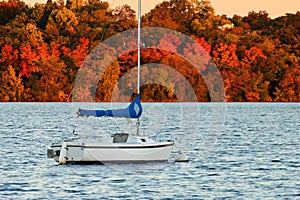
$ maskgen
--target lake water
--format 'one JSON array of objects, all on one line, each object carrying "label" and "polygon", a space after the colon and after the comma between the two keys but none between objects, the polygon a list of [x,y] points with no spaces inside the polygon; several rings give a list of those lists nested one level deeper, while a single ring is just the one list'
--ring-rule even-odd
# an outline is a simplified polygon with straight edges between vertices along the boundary
[{"label": "lake water", "polygon": [[[190,158],[189,163],[179,163],[173,162],[172,155],[168,163],[156,163],[112,165],[58,165],[54,160],[46,158],[46,150],[51,143],[60,142],[68,138],[81,137],[90,138],[104,131],[110,132],[115,128],[127,131],[135,123],[117,121],[106,119],[80,119],[73,116],[76,105],[69,103],[1,103],[0,138],[1,153],[0,178],[0,199],[220,199],[227,198],[238,199],[300,199],[300,103],[199,103],[147,103],[143,104],[145,110],[141,120],[144,133],[161,140],[172,139],[176,141],[176,148],[185,152]],[[99,104],[100,108],[109,104]],[[72,132],[76,125],[78,131]]]}]

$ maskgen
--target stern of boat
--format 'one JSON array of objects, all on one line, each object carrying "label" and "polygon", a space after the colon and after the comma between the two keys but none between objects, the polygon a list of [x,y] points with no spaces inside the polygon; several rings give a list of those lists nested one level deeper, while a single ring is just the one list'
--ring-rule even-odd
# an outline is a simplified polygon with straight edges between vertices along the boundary
[{"label": "stern of boat", "polygon": [[47,158],[52,159],[53,159],[58,162],[59,157],[60,155],[61,149],[61,145],[57,144],[52,144],[51,146],[47,148]]},{"label": "stern of boat", "polygon": [[68,142],[64,142],[61,144],[52,144],[47,150],[47,156],[48,158],[52,158],[57,162],[60,164],[65,164],[75,162],[80,162],[82,159],[84,151],[84,147],[81,145],[77,145],[69,144]]}]

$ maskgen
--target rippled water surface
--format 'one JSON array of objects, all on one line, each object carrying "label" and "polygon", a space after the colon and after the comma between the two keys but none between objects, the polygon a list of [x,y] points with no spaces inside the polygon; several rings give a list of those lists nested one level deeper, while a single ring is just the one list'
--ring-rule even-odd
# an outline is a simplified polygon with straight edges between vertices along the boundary
[{"label": "rippled water surface", "polygon": [[[122,127],[120,121],[104,122],[111,119],[93,119],[89,122],[83,122],[74,116],[74,105],[66,103],[1,103],[0,138],[1,153],[0,178],[0,199],[220,199],[224,198],[261,199],[300,199],[300,103],[237,103],[217,104],[205,103],[201,104],[189,103],[182,104],[170,103],[145,103],[142,119],[142,128],[145,133],[159,140],[172,139],[176,141],[176,149],[181,149],[190,157],[190,163],[175,163],[172,155],[168,163],[155,163],[112,165],[58,165],[54,160],[45,158],[47,147],[54,142],[60,142],[67,138],[82,137],[91,137],[106,131],[111,133],[114,129],[129,129],[132,123],[125,121],[126,127]],[[81,131],[73,133],[75,125]],[[106,104],[99,104],[100,107]]]}]

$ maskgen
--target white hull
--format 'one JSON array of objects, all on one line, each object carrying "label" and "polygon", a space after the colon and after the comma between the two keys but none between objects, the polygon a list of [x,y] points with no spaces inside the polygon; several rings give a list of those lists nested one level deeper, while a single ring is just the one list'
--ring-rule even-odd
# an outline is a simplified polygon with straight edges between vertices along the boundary
[{"label": "white hull", "polygon": [[138,162],[159,162],[168,161],[173,147],[173,142],[154,142],[154,141],[144,137],[138,137],[138,139],[142,139],[150,142],[144,142],[141,140],[134,143],[100,143],[78,144],[71,142],[65,142],[61,145],[52,145],[48,150],[48,157],[53,158],[57,162],[61,164],[76,163],[99,163],[103,164],[108,163],[118,163],[123,162],[127,163]]}]

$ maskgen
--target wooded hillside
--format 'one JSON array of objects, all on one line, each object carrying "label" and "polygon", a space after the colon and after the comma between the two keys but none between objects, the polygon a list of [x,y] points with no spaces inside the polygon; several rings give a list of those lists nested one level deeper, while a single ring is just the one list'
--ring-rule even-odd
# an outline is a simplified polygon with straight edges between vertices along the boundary
[{"label": "wooded hillside", "polygon": [[[96,0],[85,1],[81,0],[68,0],[65,5],[61,0],[54,2],[50,0],[45,4],[35,4],[33,8],[18,0],[0,1],[0,101],[71,101],[73,84],[78,70],[86,57],[99,43],[116,34],[137,27],[136,12],[127,5],[113,9],[107,2]],[[161,27],[178,31],[194,39],[208,52],[214,60],[223,78],[227,101],[300,101],[300,12],[271,19],[265,11],[256,12],[250,11],[247,16],[223,16],[216,15],[209,1],[183,0],[169,0],[157,5],[154,9],[142,16],[142,27]],[[194,89],[199,101],[209,101],[209,95],[204,82],[190,65],[175,54],[154,48],[142,50],[142,63],[159,63],[167,65],[172,62],[175,69],[184,75]],[[136,56],[137,52],[133,51],[120,56],[99,79],[96,97],[96,101],[109,101],[112,89],[117,81],[129,70],[137,65]],[[174,88],[180,87],[180,80],[168,88],[155,84],[146,85],[142,87],[142,100],[153,101],[176,101],[176,95],[172,92]],[[173,48],[179,48],[173,44],[176,38],[162,38],[163,42],[169,42]]]}]

